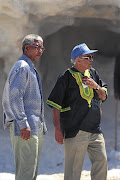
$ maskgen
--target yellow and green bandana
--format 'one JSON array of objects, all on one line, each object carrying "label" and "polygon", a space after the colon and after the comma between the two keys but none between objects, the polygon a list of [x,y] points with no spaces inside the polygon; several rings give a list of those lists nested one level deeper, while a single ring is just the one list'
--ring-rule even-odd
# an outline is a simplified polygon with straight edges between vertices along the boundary
[{"label": "yellow and green bandana", "polygon": [[[91,107],[91,101],[94,96],[94,93],[92,88],[88,87],[84,88],[82,84],[82,74],[80,72],[76,72],[70,69],[68,69],[69,71],[76,80],[76,81],[78,85],[80,90],[80,94],[83,99],[87,100],[89,107]],[[87,70],[84,72],[84,76],[86,76],[90,77],[90,73],[89,70]]]}]

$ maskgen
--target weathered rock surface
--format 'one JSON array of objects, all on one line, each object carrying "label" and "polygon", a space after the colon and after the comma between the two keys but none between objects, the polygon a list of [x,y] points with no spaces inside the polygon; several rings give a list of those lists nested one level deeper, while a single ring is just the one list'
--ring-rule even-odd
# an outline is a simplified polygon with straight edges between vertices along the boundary
[{"label": "weathered rock surface", "polygon": [[[37,33],[41,35],[45,39],[47,36],[57,32],[62,28],[69,27],[66,31],[69,32],[69,28],[79,28],[79,32],[83,35],[85,34],[86,39],[84,41],[89,39],[92,41],[96,41],[104,52],[104,48],[100,45],[104,41],[110,40],[109,37],[112,38],[110,42],[114,40],[116,47],[118,44],[114,38],[118,38],[120,30],[120,4],[119,0],[114,1],[112,0],[101,1],[91,0],[77,0],[73,1],[63,0],[4,0],[0,0],[0,32],[1,36],[0,41],[1,45],[0,52],[0,57],[4,57],[8,61],[15,61],[17,56],[19,56],[21,52],[21,41],[26,34],[31,33]],[[92,37],[87,37],[91,33],[96,34]],[[75,41],[79,34],[76,34]],[[112,47],[114,43],[110,43]],[[68,45],[70,43],[67,39]],[[100,38],[100,34],[103,36]],[[86,33],[88,34],[86,38]],[[109,44],[107,41],[107,45]]]}]

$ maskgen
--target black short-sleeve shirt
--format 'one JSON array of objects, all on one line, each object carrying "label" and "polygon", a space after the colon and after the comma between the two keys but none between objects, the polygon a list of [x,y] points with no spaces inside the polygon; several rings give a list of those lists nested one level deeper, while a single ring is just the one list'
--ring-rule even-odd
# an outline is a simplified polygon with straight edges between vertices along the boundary
[{"label": "black short-sleeve shirt", "polygon": [[[82,76],[82,74],[73,67],[70,69],[68,69],[59,76],[57,81],[51,93],[50,94],[46,103],[51,107],[54,107],[60,110],[60,119],[61,127],[63,134],[64,137],[67,138],[75,137],[78,131],[81,130],[88,132],[95,133],[99,133],[101,132],[100,127],[100,118],[101,120],[100,113],[100,103],[99,99],[95,90],[93,90],[93,97],[91,101],[91,106],[89,107],[87,100],[82,97],[80,90],[81,92],[80,86],[82,85],[78,85],[78,84],[75,77],[74,79],[74,73],[79,75]],[[90,76],[92,78],[103,88],[107,91],[107,87],[106,83],[103,82],[96,70],[92,68],[92,69],[89,70]],[[72,74],[70,73],[72,70]]]}]

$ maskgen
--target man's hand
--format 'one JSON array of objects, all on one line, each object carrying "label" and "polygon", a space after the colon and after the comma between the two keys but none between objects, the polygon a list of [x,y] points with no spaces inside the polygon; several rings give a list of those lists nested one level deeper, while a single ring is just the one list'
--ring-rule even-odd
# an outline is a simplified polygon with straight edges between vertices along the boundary
[{"label": "man's hand", "polygon": [[58,143],[62,145],[63,143],[63,135],[61,131],[61,129],[59,129],[55,128],[55,139]]},{"label": "man's hand", "polygon": [[26,141],[30,139],[31,130],[30,127],[28,127],[26,128],[21,130],[21,132],[20,137],[24,140]]},{"label": "man's hand", "polygon": [[102,89],[99,85],[99,90],[96,89],[98,84],[91,78],[86,76],[83,76],[82,81],[83,83],[91,88],[95,89],[100,100],[101,99],[103,102],[106,98],[106,93],[104,89]]},{"label": "man's hand", "polygon": [[96,89],[97,88],[97,84],[92,78],[85,76],[83,76],[82,80],[83,84],[84,84],[90,87],[91,88]]}]

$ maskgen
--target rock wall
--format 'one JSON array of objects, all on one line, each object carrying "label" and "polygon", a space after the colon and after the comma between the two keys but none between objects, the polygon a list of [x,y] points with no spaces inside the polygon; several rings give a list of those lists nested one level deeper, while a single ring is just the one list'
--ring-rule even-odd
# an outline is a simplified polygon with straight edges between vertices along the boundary
[{"label": "rock wall", "polygon": [[[94,66],[108,84],[109,90],[110,88],[109,97],[112,98],[113,96],[113,80],[114,60],[116,55],[119,50],[120,44],[120,5],[119,0],[108,0],[104,1],[92,0],[77,0],[73,1],[69,0],[4,0],[0,0],[0,35],[1,33],[0,42],[1,45],[0,50],[0,80],[1,84],[0,89],[0,95],[2,99],[3,88],[8,74],[13,64],[16,60],[22,53],[21,48],[21,42],[24,36],[30,33],[35,33],[41,35],[44,39],[44,43],[46,50],[43,56],[36,66],[41,76],[43,84],[45,102],[58,76],[62,71],[71,66],[70,63],[70,54],[73,47],[78,44],[83,42],[87,43],[90,48],[99,49],[98,53],[95,55]],[[0,101],[0,124],[2,128],[2,106]],[[46,113],[46,119],[48,119],[48,115],[50,111],[46,105],[45,107]]]}]

